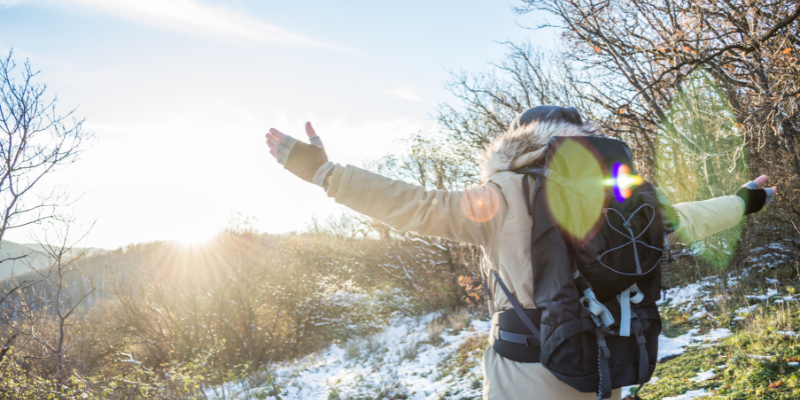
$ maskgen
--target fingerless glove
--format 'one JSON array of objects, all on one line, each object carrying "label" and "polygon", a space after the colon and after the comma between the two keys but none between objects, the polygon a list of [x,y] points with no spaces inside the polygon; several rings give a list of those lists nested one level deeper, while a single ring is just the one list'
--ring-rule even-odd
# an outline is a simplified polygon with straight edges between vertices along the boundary
[{"label": "fingerless glove", "polygon": [[314,183],[315,176],[322,165],[327,163],[328,159],[325,151],[321,146],[321,141],[317,140],[319,145],[312,145],[301,142],[295,139],[290,136],[286,136],[278,146],[276,156],[278,162],[291,172],[306,181]]},{"label": "fingerless glove", "polygon": [[772,200],[774,193],[773,188],[759,189],[757,184],[754,182],[750,182],[735,193],[735,195],[739,197],[743,200],[745,207],[744,215],[748,215],[759,211]]}]

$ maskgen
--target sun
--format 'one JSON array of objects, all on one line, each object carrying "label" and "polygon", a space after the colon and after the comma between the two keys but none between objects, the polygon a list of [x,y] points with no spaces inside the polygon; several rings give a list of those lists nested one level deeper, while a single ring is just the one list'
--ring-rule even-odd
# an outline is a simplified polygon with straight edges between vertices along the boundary
[{"label": "sun", "polygon": [[211,240],[219,230],[206,227],[201,227],[195,226],[186,229],[182,229],[176,232],[173,240],[185,246],[195,246],[204,244]]}]

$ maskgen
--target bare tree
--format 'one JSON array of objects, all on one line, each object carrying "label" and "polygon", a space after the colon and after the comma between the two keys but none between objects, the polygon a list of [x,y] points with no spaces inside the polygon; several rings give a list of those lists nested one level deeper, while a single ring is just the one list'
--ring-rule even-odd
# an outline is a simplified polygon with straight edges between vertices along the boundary
[{"label": "bare tree", "polygon": [[669,107],[687,79],[698,69],[707,70],[731,100],[731,106],[754,139],[773,129],[774,121],[764,113],[771,112],[780,119],[791,118],[794,113],[784,111],[793,108],[797,92],[797,65],[790,60],[796,52],[799,9],[798,3],[775,0],[754,2],[741,0],[725,1],[653,0],[622,1],[611,0],[523,0],[524,6],[517,10],[522,13],[533,10],[548,11],[556,19],[536,27],[556,26],[563,29],[567,57],[582,67],[585,86],[593,90],[585,92],[586,98],[605,107],[610,114],[618,116],[621,129],[635,139],[650,164],[657,144],[652,133],[661,130],[675,130],[669,115]]},{"label": "bare tree", "polygon": [[[581,73],[582,97],[604,107],[618,134],[630,140],[649,178],[670,159],[663,154],[682,152],[702,162],[704,169],[719,174],[728,166],[707,162],[718,154],[712,141],[730,141],[732,135],[744,140],[727,160],[745,164],[751,178],[766,173],[780,189],[778,199],[767,211],[752,218],[748,225],[771,241],[788,235],[800,249],[800,238],[793,227],[800,221],[800,67],[800,4],[795,1],[769,0],[755,2],[744,0],[717,1],[667,0],[523,0],[524,6],[517,11],[543,10],[550,13],[552,20],[537,27],[556,26],[564,31],[564,54]],[[687,113],[687,98],[697,105],[710,90],[718,91],[725,100],[724,110],[700,109]],[[732,193],[736,186],[722,185],[715,188],[707,185],[695,185],[699,195],[717,190]],[[707,77],[704,89],[698,91],[697,78],[702,75]],[[692,134],[686,127],[704,128],[702,135]],[[767,219],[772,227],[763,230],[758,222]],[[691,123],[686,124],[686,115],[692,115]],[[708,139],[704,144],[696,139]],[[779,232],[771,228],[780,225]]]},{"label": "bare tree", "polygon": [[451,73],[451,78],[445,85],[459,100],[460,104],[444,104],[440,106],[437,118],[445,133],[447,149],[456,156],[459,162],[468,166],[462,174],[472,174],[472,179],[469,184],[477,183],[477,166],[480,152],[494,139],[503,133],[517,114],[533,106],[547,104],[568,105],[576,108],[589,120],[600,120],[603,107],[588,101],[579,93],[584,89],[577,85],[576,71],[561,53],[547,52],[526,42],[519,43],[505,42],[509,52],[504,59],[491,64],[489,70],[473,73],[463,71]]},{"label": "bare tree", "polygon": [[0,196],[2,203],[0,210],[0,241],[8,230],[23,227],[56,217],[55,210],[66,202],[63,193],[55,190],[40,196],[32,191],[44,176],[74,162],[83,149],[83,144],[93,136],[82,129],[84,121],[74,118],[75,109],[62,115],[56,111],[57,98],[46,98],[46,85],[37,83],[35,79],[40,72],[34,72],[26,60],[20,71],[12,58],[13,52],[4,59],[0,59]]},{"label": "bare tree", "polygon": [[[0,246],[8,230],[29,226],[53,219],[59,219],[58,208],[69,202],[67,195],[57,188],[45,193],[35,191],[44,177],[75,161],[92,135],[83,130],[83,120],[74,118],[74,110],[61,115],[57,110],[57,97],[47,97],[46,85],[36,82],[37,74],[26,60],[21,67],[13,60],[13,52],[9,52],[8,56],[0,59]],[[45,268],[45,272],[31,273],[0,282],[0,308],[12,297],[17,296],[49,278],[47,274],[52,268]],[[0,341],[4,350],[0,355],[1,362],[17,335],[3,329],[0,333]],[[24,254],[19,256],[0,259],[0,263],[21,261],[29,266],[31,254]]]}]

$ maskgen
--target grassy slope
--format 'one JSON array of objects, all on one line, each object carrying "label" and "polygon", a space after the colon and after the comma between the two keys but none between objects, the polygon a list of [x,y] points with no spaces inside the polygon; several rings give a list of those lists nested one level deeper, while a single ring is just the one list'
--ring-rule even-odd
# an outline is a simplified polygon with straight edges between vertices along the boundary
[{"label": "grassy slope", "polygon": [[785,257],[770,255],[768,247],[754,254],[738,271],[716,277],[712,276],[694,283],[701,287],[695,300],[676,304],[671,301],[662,306],[665,336],[676,336],[697,328],[701,332],[716,328],[729,328],[733,335],[713,343],[699,343],[680,355],[662,361],[653,375],[660,379],[645,385],[640,394],[643,399],[660,399],[695,391],[706,391],[708,399],[800,399],[800,337],[796,333],[800,327],[800,295],[800,264]]}]

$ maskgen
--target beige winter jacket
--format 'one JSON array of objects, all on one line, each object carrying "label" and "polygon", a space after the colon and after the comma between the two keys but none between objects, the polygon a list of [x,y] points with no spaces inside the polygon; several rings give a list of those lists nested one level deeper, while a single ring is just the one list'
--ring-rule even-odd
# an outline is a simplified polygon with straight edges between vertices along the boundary
[{"label": "beige winter jacket", "polygon": [[[336,166],[327,194],[339,203],[398,229],[483,246],[485,257],[483,268],[496,270],[508,287],[524,308],[534,308],[530,256],[530,238],[532,222],[523,199],[522,175],[508,171],[536,159],[516,138],[508,138],[506,133],[484,152],[481,169],[485,184],[461,191],[427,190],[419,186],[387,178],[352,166]],[[501,357],[489,346],[483,356],[484,380],[484,399],[579,399],[592,400],[597,397],[595,393],[581,393],[558,380],[539,363],[520,363]],[[706,201],[676,204],[675,208],[680,218],[680,229],[669,237],[669,241],[687,243],[737,225],[743,216],[744,207],[741,200],[734,196],[726,196]],[[491,273],[487,273],[494,302],[489,306],[492,313],[513,308],[498,286]],[[620,399],[620,390],[615,390],[611,399]],[[553,134],[564,134],[562,125]],[[578,136],[586,132],[573,132]]]}]

